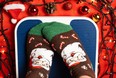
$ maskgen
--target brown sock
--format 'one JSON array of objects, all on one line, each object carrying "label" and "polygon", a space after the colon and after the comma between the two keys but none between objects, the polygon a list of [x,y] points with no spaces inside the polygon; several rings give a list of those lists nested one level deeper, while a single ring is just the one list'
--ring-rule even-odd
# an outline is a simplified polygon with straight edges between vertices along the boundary
[{"label": "brown sock", "polygon": [[28,62],[28,66],[29,66],[27,71],[26,78],[48,78],[50,70],[50,69],[52,62],[52,58],[54,53],[53,52],[51,49],[51,48],[47,40],[43,38],[41,31],[45,24],[40,24],[36,26],[31,29],[28,34],[27,42],[26,47],[27,45],[26,51]]},{"label": "brown sock", "polygon": [[59,53],[68,67],[72,76],[72,78],[80,78],[82,76],[87,76],[91,78],[95,78],[95,76],[94,72],[92,68],[92,65],[80,41],[79,38],[75,32],[75,31],[72,30],[71,26],[56,22],[53,22],[49,25],[44,27],[42,31],[42,32],[44,36],[50,43],[54,50]]}]

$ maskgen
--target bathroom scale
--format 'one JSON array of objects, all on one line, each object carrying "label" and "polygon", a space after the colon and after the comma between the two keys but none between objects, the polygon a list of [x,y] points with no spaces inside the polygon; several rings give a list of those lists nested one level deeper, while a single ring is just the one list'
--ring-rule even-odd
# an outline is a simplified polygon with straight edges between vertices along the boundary
[{"label": "bathroom scale", "polygon": [[[57,16],[55,17],[27,17],[19,21],[16,26],[15,31],[15,45],[16,51],[15,49],[16,66],[16,78],[25,78],[27,67],[28,67],[26,63],[26,53],[25,49],[26,47],[26,43],[27,35],[30,29],[38,24],[46,22],[58,22],[70,25],[73,29],[78,35],[84,48],[92,63],[94,71],[95,71],[96,77],[97,78],[97,71],[98,55],[98,28],[95,22],[89,18],[85,17],[67,17],[69,16],[61,17]],[[70,73],[68,69],[65,65],[61,57],[56,53],[55,52],[53,59],[53,61],[51,69],[49,74],[49,78],[71,78],[71,77]]]}]

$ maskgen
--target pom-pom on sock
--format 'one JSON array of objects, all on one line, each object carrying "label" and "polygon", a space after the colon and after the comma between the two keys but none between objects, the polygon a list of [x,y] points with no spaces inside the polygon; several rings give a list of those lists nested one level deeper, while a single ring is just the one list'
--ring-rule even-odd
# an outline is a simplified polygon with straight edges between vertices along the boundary
[{"label": "pom-pom on sock", "polygon": [[73,78],[95,78],[95,75],[93,70],[92,69],[92,65],[89,58],[88,57],[80,41],[78,36],[75,31],[72,30],[71,26],[64,24],[56,22],[52,22],[51,24],[44,27],[42,31],[42,32],[44,36],[50,43],[54,50],[60,54],[66,64],[69,68],[70,71]]},{"label": "pom-pom on sock", "polygon": [[44,26],[49,24],[47,23],[42,23],[40,24],[39,24],[31,29],[28,34],[27,38],[26,51],[28,63],[29,65],[28,70],[26,76],[26,78],[48,78],[50,69],[52,62],[52,58],[54,54],[47,40],[43,38],[41,31]]}]

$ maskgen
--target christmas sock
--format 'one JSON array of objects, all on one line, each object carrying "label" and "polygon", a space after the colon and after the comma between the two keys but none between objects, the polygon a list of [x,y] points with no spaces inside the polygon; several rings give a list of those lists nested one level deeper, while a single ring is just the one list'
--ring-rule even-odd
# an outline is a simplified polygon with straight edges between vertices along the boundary
[{"label": "christmas sock", "polygon": [[70,71],[73,78],[95,78],[95,76],[94,72],[92,68],[92,65],[86,53],[85,54],[85,50],[84,50],[80,41],[79,38],[75,32],[75,31],[72,30],[71,26],[56,22],[53,22],[49,25],[44,27],[42,31],[42,32],[44,36],[50,43],[54,50],[59,53],[68,67]]},{"label": "christmas sock", "polygon": [[41,31],[43,27],[47,24],[48,26],[48,23],[44,23],[43,25],[42,23],[34,27],[29,31],[27,39],[26,50],[27,58],[29,65],[28,70],[26,76],[26,78],[48,78],[48,76],[52,62],[52,58],[54,54],[50,47],[48,42],[47,40],[43,38]]}]

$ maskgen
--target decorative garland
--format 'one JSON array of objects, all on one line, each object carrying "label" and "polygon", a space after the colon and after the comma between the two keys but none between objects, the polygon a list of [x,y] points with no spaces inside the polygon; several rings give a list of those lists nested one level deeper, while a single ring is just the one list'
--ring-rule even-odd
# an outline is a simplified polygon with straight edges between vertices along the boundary
[{"label": "decorative garland", "polygon": [[[0,13],[0,38],[2,38],[2,42],[5,43],[3,45],[5,46],[0,46],[0,71],[2,74],[4,78],[10,78],[15,77],[15,72],[13,66],[14,68],[13,58],[12,60],[10,46],[9,41],[5,33],[8,29],[4,29],[3,22],[3,16],[1,11]],[[7,72],[4,72],[3,68],[6,69]]]}]

